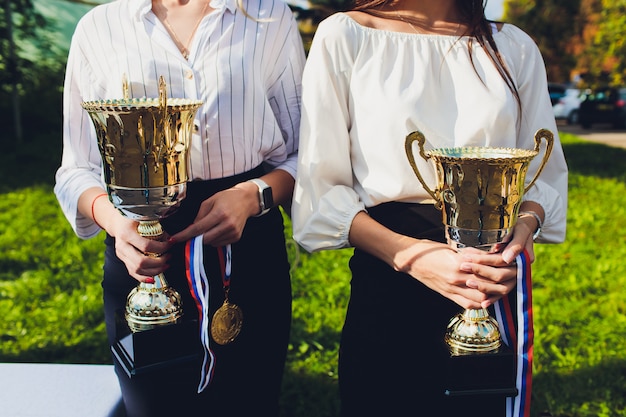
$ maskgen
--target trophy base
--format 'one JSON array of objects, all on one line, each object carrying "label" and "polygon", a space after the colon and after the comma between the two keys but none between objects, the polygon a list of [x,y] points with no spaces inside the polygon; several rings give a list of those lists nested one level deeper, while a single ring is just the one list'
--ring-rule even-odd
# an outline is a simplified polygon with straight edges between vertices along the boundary
[{"label": "trophy base", "polygon": [[497,352],[461,355],[452,354],[447,358],[445,372],[446,377],[445,394],[452,403],[459,404],[466,414],[470,410],[480,410],[480,417],[501,417],[505,415],[507,398],[516,396],[518,392],[516,386],[516,356],[513,350],[504,345]]},{"label": "trophy base", "polygon": [[196,360],[201,357],[202,353],[198,330],[198,320],[183,321],[178,323],[159,326],[152,329],[133,333],[128,326],[121,311],[118,315],[118,334],[116,343],[110,348],[129,378]]}]

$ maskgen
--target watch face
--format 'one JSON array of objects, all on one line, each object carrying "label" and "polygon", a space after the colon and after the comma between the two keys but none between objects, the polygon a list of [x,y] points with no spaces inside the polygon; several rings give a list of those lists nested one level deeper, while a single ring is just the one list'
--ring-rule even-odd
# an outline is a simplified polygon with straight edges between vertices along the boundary
[{"label": "watch face", "polygon": [[273,202],[273,196],[271,187],[267,187],[262,190],[262,194],[264,209],[268,209],[272,207],[273,207],[274,203]]}]

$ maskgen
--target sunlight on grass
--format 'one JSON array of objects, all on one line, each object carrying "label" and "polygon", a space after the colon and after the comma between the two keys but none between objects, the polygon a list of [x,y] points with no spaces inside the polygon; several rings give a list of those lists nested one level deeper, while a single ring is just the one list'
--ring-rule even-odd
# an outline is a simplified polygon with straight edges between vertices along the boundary
[{"label": "sunlight on grass", "polygon": [[[555,417],[626,416],[626,291],[626,232],[626,150],[586,142],[564,133],[562,139],[570,170],[568,227],[566,243],[536,245],[537,260],[533,265],[535,329],[534,395],[533,400],[534,417],[547,410]],[[109,363],[109,357],[103,323],[101,293],[102,236],[86,242],[76,238],[59,210],[50,185],[15,184],[11,190],[4,191],[0,200],[0,308],[4,319],[0,323],[0,362]],[[283,416],[312,417],[338,416],[337,379],[337,358],[339,338],[349,295],[348,249],[307,254],[290,240],[294,298],[293,325],[282,399]],[[291,235],[289,220],[286,216],[286,237]]]}]

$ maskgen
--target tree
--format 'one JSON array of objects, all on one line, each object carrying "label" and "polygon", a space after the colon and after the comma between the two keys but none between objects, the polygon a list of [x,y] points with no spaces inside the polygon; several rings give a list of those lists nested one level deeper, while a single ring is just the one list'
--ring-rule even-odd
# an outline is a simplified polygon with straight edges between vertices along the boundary
[{"label": "tree", "polygon": [[548,74],[548,79],[554,82],[568,82],[571,78],[571,73],[578,64],[574,52],[576,45],[580,44],[585,24],[585,17],[581,12],[581,4],[588,0],[507,0],[504,5],[504,12],[506,20],[518,26],[524,30],[536,41],[546,63],[546,70]]},{"label": "tree", "polygon": [[13,117],[12,121],[16,142],[20,143],[22,138],[20,95],[23,80],[24,70],[33,64],[19,54],[16,40],[35,36],[37,29],[45,24],[42,16],[36,13],[32,0],[4,0],[0,18],[0,87],[1,91],[9,94]]},{"label": "tree", "polygon": [[624,39],[624,28],[626,28],[626,0],[602,0],[600,10],[596,11],[592,26],[588,31],[585,48],[580,52],[579,70],[586,74],[586,82],[592,86],[603,84],[623,86],[626,81],[626,43]]},{"label": "tree", "polygon": [[595,87],[601,85],[623,85],[626,81],[626,43],[623,36],[626,25],[626,0],[508,0],[505,4],[505,15],[508,21],[519,26],[530,34],[537,42],[546,62],[548,77],[551,81],[566,82],[575,77],[580,83],[580,87]]}]

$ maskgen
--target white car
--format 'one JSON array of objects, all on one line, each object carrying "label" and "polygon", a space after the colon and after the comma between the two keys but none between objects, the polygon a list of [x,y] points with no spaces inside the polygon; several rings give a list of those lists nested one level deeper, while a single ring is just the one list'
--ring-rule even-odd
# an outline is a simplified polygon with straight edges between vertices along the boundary
[{"label": "white car", "polygon": [[568,88],[563,96],[559,98],[557,102],[553,106],[554,115],[556,119],[566,120],[568,124],[578,124],[578,111],[582,100],[584,96],[580,89]]}]

